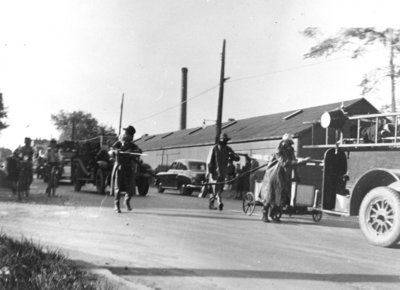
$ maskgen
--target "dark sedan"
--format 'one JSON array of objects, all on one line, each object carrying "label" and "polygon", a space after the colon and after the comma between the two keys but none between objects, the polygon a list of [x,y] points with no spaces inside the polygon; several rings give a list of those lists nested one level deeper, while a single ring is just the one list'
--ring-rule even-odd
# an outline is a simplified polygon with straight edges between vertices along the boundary
[{"label": "dark sedan", "polygon": [[201,160],[189,159],[180,159],[173,162],[167,172],[161,172],[156,175],[156,183],[159,194],[160,193],[164,192],[165,189],[170,189],[179,190],[181,194],[187,195],[191,195],[194,190],[199,190],[202,186],[205,180],[206,170],[206,162]]}]

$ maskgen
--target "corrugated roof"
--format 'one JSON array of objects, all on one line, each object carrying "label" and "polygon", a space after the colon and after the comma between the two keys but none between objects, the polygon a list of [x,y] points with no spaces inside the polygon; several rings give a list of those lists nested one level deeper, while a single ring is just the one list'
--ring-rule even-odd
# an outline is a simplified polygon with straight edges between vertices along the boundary
[{"label": "corrugated roof", "polygon": [[[311,121],[319,121],[321,114],[327,111],[338,109],[343,104],[346,110],[351,110],[351,108],[361,104],[366,105],[367,110],[361,113],[375,113],[379,111],[363,98],[353,99],[353,100],[306,108],[255,117],[223,123],[222,126],[229,124],[223,132],[228,134],[231,139],[230,143],[273,139],[277,139],[287,132],[297,136],[305,130],[309,129],[312,126]],[[144,150],[152,150],[192,146],[209,145],[214,144],[216,128],[212,125],[199,130],[199,127],[147,136],[143,136],[136,140],[136,144]]]}]

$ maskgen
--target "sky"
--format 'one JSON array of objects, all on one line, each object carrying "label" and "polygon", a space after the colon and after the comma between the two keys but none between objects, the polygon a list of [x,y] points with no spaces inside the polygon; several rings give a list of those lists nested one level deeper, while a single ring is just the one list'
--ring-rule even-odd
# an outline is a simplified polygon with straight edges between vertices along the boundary
[{"label": "sky", "polygon": [[[387,65],[388,52],[382,47],[373,47],[370,52],[360,59],[351,59],[346,51],[327,58],[305,59],[304,55],[317,41],[304,37],[300,32],[310,26],[320,28],[322,38],[330,36],[343,27],[398,27],[398,13],[400,6],[396,1],[308,0],[122,0],[34,0],[0,0],[0,89],[8,114],[8,128],[0,132],[0,147],[15,148],[23,142],[25,136],[33,138],[57,138],[59,134],[49,116],[62,110],[69,112],[80,110],[90,113],[102,124],[118,129],[122,94],[125,99],[122,126],[132,125],[138,130],[135,137],[178,130],[180,125],[181,68],[188,67],[188,128],[202,126],[204,118],[211,125],[217,117],[218,88],[220,75],[222,42],[226,40],[225,76],[230,78],[225,84],[223,122],[230,118],[241,119],[362,97],[359,85],[363,74],[378,66]],[[365,97],[377,107],[390,102],[390,86],[385,82],[380,91]]]}]

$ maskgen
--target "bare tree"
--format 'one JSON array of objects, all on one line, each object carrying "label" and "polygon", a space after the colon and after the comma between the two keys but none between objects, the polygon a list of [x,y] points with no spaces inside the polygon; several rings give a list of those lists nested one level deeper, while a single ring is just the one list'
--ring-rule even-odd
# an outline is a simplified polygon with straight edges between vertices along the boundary
[{"label": "bare tree", "polygon": [[[396,79],[400,74],[399,67],[395,65],[394,61],[400,52],[400,30],[389,28],[382,30],[370,27],[368,28],[344,28],[339,30],[335,36],[326,38],[319,41],[315,46],[311,47],[310,51],[303,56],[306,58],[316,58],[324,56],[329,56],[337,52],[350,49],[352,58],[358,58],[368,51],[368,48],[374,45],[381,45],[388,50],[388,64],[377,68],[365,74],[360,84],[362,88],[362,96],[376,90],[379,85],[385,78],[389,77],[391,85],[391,108],[392,112],[396,112]],[[308,27],[302,33],[304,36],[315,39],[321,37],[321,33],[316,27]]]}]

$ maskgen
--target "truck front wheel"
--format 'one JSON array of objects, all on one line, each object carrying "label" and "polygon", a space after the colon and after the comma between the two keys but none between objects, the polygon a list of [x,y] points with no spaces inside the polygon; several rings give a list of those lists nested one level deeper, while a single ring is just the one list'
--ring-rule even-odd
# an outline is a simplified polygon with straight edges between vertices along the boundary
[{"label": "truck front wheel", "polygon": [[359,212],[359,222],[361,230],[370,243],[377,246],[384,247],[390,247],[396,244],[400,239],[400,194],[396,191],[387,187],[378,187],[373,189],[366,195],[361,204]]},{"label": "truck front wheel", "polygon": [[149,190],[149,186],[150,186],[148,178],[142,177],[137,180],[137,181],[137,183],[138,191],[140,196],[146,196]]}]

